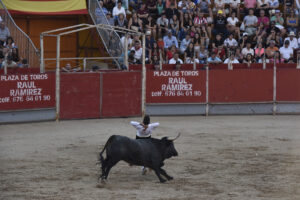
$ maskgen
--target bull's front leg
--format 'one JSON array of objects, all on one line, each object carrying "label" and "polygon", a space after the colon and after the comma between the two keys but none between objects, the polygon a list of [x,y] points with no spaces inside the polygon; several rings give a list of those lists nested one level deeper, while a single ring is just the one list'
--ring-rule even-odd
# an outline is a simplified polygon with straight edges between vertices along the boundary
[{"label": "bull's front leg", "polygon": [[155,171],[155,172],[161,183],[163,183],[167,181],[161,177],[160,172],[161,170],[158,168],[157,168],[153,170]]},{"label": "bull's front leg", "polygon": [[169,180],[172,180],[173,178],[173,177],[168,175],[164,169],[160,168],[160,173],[164,176]]}]

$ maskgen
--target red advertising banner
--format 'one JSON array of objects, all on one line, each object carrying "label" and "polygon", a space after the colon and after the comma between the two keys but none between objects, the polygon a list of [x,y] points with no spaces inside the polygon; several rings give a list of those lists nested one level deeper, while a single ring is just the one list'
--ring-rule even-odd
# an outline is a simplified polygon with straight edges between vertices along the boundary
[{"label": "red advertising banner", "polygon": [[175,70],[165,71],[151,71],[147,71],[146,88],[146,103],[200,103],[206,101],[206,71],[179,71]]},{"label": "red advertising banner", "polygon": [[46,74],[26,74],[4,75],[0,75],[0,110],[2,111],[6,110],[27,109],[44,108],[55,107],[55,74],[48,73]]}]

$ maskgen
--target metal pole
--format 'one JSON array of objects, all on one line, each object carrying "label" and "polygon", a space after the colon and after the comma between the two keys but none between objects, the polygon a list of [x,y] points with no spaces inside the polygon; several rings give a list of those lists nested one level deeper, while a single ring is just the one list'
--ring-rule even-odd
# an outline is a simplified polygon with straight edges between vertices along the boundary
[{"label": "metal pole", "polygon": [[266,58],[265,53],[264,51],[263,62],[263,68],[265,71],[266,67]]},{"label": "metal pole", "polygon": [[128,34],[125,34],[124,49],[124,65],[126,66],[127,70],[129,70],[128,59],[128,38],[127,40]]},{"label": "metal pole", "polygon": [[297,64],[296,69],[300,69],[299,55],[298,50],[297,52]]},{"label": "metal pole", "polygon": [[273,115],[276,115],[277,106],[276,105],[276,94],[277,96],[276,91],[277,87],[276,82],[277,84],[276,71],[276,55],[274,55],[274,60],[273,75]]},{"label": "metal pole", "polygon": [[160,48],[159,50],[160,62],[159,61],[160,69],[161,71],[162,69],[162,64],[163,60],[162,59],[162,53]]},{"label": "metal pole", "polygon": [[86,69],[86,58],[83,58],[83,70],[85,73]]},{"label": "metal pole", "polygon": [[41,58],[40,63],[40,73],[45,73],[45,69],[44,56],[44,39],[42,33],[40,36],[40,54]]},{"label": "metal pole", "polygon": [[59,121],[60,113],[60,58],[59,60],[60,56],[60,37],[58,34],[57,38],[57,42],[56,57],[57,58],[56,63],[56,121]]},{"label": "metal pole", "polygon": [[209,114],[209,70],[208,63],[206,63],[206,116],[210,115]]},{"label": "metal pole", "polygon": [[5,60],[4,71],[4,75],[7,75],[7,57]]},{"label": "metal pole", "polygon": [[146,116],[145,115],[145,108],[146,92],[145,93],[146,85],[146,74],[145,57],[145,34],[143,34],[142,39],[142,45],[143,43],[142,52],[143,52],[142,55],[142,117]]},{"label": "metal pole", "polygon": [[196,54],[194,49],[194,53],[193,58],[194,56],[193,63],[193,70],[196,70],[196,68],[195,55]]}]

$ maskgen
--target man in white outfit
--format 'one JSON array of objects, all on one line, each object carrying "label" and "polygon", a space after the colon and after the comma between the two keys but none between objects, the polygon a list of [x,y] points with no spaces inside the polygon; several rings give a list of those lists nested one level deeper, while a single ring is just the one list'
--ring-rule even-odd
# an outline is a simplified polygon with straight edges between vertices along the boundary
[{"label": "man in white outfit", "polygon": [[[143,123],[138,122],[134,121],[132,121],[129,123],[137,129],[136,135],[136,139],[150,139],[151,137],[152,132],[155,128],[159,126],[159,124],[158,122],[154,123],[150,123],[150,117],[149,115],[145,115],[143,121]],[[142,167],[142,173],[143,175],[146,174],[147,170],[145,167]]]}]

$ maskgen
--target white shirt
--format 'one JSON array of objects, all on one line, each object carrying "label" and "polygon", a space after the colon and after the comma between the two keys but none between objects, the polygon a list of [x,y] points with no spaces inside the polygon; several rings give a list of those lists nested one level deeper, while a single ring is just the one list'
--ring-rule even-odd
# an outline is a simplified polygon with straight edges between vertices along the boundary
[{"label": "white shirt", "polygon": [[238,46],[238,42],[233,38],[231,40],[228,38],[224,41],[224,45],[227,46],[228,44],[229,47],[234,46],[234,47]]},{"label": "white shirt", "polygon": [[134,121],[132,121],[129,123],[137,129],[137,131],[136,135],[139,137],[147,137],[151,136],[152,132],[155,128],[159,126],[159,123],[158,122],[154,123],[150,123],[147,128],[148,129],[144,129],[144,127],[141,123]]},{"label": "white shirt", "polygon": [[228,17],[227,20],[228,24],[234,26],[236,26],[237,22],[239,22],[238,18],[235,17],[233,20],[232,17]]},{"label": "white shirt", "polygon": [[251,56],[254,56],[254,51],[251,47],[249,50],[245,47],[244,49],[243,47],[241,54],[242,52],[243,56],[245,56],[249,53],[253,55]]},{"label": "white shirt", "polygon": [[[235,60],[231,60],[231,63],[234,63],[235,64],[240,62],[235,58],[233,59]],[[226,64],[230,62],[230,59],[231,58],[227,58],[224,62],[225,64],[226,62]]]},{"label": "white shirt", "polygon": [[229,0],[229,5],[230,3],[231,7],[236,8],[239,3],[240,5],[240,0]]},{"label": "white shirt", "polygon": [[136,51],[135,47],[133,47],[130,49],[135,51],[135,53],[134,58],[138,60],[140,60],[142,58],[142,54],[143,52],[142,48],[140,48],[137,50]]},{"label": "white shirt", "polygon": [[298,41],[296,37],[294,37],[292,41],[290,38],[291,37],[287,37],[286,39],[285,37],[284,43],[287,39],[290,43],[289,46],[290,47],[294,49],[297,49],[298,47]]},{"label": "white shirt", "polygon": [[125,20],[126,18],[126,13],[124,8],[122,7],[119,9],[116,5],[113,9],[113,16],[117,16],[121,13],[125,14],[124,15]]},{"label": "white shirt", "polygon": [[282,55],[282,58],[286,59],[290,59],[292,53],[293,56],[293,50],[290,46],[287,48],[285,48],[284,46],[279,49],[279,50]]},{"label": "white shirt", "polygon": [[[173,58],[172,58],[169,60],[169,64],[176,64],[176,60]],[[183,64],[183,62],[179,57],[177,61],[178,62],[181,64]]]}]

